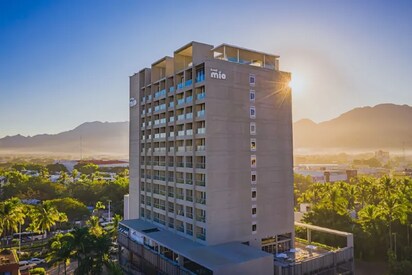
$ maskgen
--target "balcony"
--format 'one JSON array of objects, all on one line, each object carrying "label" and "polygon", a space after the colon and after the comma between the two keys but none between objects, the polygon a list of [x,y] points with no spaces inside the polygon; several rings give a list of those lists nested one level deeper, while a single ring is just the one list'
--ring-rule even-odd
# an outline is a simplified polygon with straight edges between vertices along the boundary
[{"label": "balcony", "polygon": [[183,98],[177,100],[177,105],[181,105],[185,103],[185,99]]},{"label": "balcony", "polygon": [[169,102],[169,108],[173,108],[174,106],[174,102]]},{"label": "balcony", "polygon": [[201,100],[205,98],[205,93],[203,92],[204,93],[197,94],[197,100]]},{"label": "balcony", "polygon": [[174,93],[175,89],[175,87],[173,86],[169,88],[169,93]]},{"label": "balcony", "polygon": [[181,114],[177,116],[177,120],[179,121],[180,120],[184,120],[185,118],[185,114]]},{"label": "balcony", "polygon": [[196,149],[196,151],[201,152],[205,151],[205,145],[198,145]]},{"label": "balcony", "polygon": [[193,163],[191,162],[186,162],[185,165],[185,167],[189,168],[193,168]]},{"label": "balcony", "polygon": [[202,204],[206,204],[206,199],[204,198],[196,198],[196,203]]},{"label": "balcony", "polygon": [[193,180],[191,179],[186,179],[186,184],[191,185],[193,185]]},{"label": "balcony", "polygon": [[178,83],[177,88],[179,90],[183,88],[184,87],[184,83],[182,82],[183,83]]},{"label": "balcony", "polygon": [[196,237],[201,240],[205,240],[206,238],[205,234],[199,233],[198,234],[197,232]]},{"label": "balcony", "polygon": [[197,134],[205,134],[206,133],[206,129],[204,128],[198,128],[197,130]]},{"label": "balcony", "polygon": [[193,151],[193,146],[186,146],[186,152],[190,152]]},{"label": "balcony", "polygon": [[206,163],[197,163],[196,166],[196,168],[203,169],[205,169],[206,165]]},{"label": "balcony", "polygon": [[194,202],[193,201],[193,197],[191,196],[186,196],[186,201]]},{"label": "balcony", "polygon": [[205,222],[206,218],[206,217],[201,215],[197,215],[196,217],[196,221]]},{"label": "balcony", "polygon": [[193,82],[192,79],[188,79],[190,80],[185,81],[185,87],[192,85]]},{"label": "balcony", "polygon": [[187,113],[185,116],[186,119],[192,119],[193,117],[193,113]]},{"label": "balcony", "polygon": [[184,227],[180,225],[181,226],[176,226],[176,230],[180,232],[184,232]]},{"label": "balcony", "polygon": [[155,99],[166,95],[166,90],[164,89],[162,90],[161,90],[155,93],[154,96]]},{"label": "balcony", "polygon": [[185,102],[187,103],[191,103],[193,99],[193,97],[192,96],[188,96],[187,98],[186,96]]},{"label": "balcony", "polygon": [[193,129],[189,129],[187,130],[186,131],[186,135],[191,135],[189,136],[193,135]]},{"label": "balcony", "polygon": [[205,110],[201,110],[197,112],[197,117],[204,117],[205,115]]},{"label": "balcony", "polygon": [[184,184],[184,178],[176,178],[176,183],[179,183]]},{"label": "balcony", "polygon": [[199,186],[205,186],[205,181],[203,180],[196,180],[196,185]]},{"label": "balcony", "polygon": [[170,117],[169,119],[169,123],[174,122],[174,117]]},{"label": "balcony", "polygon": [[184,136],[185,135],[185,131],[183,130],[181,130],[177,132],[177,136]]},{"label": "balcony", "polygon": [[193,231],[188,229],[186,230],[186,234],[187,234],[191,236],[193,236]]}]

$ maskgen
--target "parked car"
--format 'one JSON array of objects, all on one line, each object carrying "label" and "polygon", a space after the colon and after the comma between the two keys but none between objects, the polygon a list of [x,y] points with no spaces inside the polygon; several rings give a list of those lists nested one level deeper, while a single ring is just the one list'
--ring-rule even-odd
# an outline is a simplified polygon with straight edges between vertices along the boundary
[{"label": "parked car", "polygon": [[45,262],[45,260],[43,259],[37,258],[33,258],[27,261],[30,263],[33,263],[37,265],[38,264],[46,263]]}]

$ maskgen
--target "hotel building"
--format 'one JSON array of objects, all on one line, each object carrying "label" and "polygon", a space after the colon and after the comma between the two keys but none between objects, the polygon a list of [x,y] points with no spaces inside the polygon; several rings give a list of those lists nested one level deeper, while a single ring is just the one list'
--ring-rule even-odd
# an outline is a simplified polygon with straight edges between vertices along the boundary
[{"label": "hotel building", "polygon": [[167,274],[274,274],[273,255],[294,248],[292,129],[290,74],[279,70],[279,56],[224,44],[216,47],[198,42],[192,42],[175,51],[172,57],[164,57],[130,77],[130,192],[125,198],[125,219],[120,225],[119,244],[126,248],[129,265],[141,271],[150,270]]}]

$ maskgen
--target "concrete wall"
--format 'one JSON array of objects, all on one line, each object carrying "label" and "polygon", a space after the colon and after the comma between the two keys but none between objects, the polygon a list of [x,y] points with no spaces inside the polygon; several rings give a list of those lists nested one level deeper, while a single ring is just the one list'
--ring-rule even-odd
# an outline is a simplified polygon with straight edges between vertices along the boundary
[{"label": "concrete wall", "polygon": [[268,257],[258,259],[245,262],[235,265],[231,265],[223,267],[213,271],[213,275],[225,275],[229,274],[246,275],[257,275],[255,274],[264,275],[273,275],[274,271],[273,256],[268,254]]},{"label": "concrete wall", "polygon": [[[276,71],[212,59],[206,63],[206,132],[207,166],[207,244],[214,244],[231,241],[250,241],[253,246],[259,247],[261,238],[278,234],[293,232],[293,181],[291,97],[289,89],[281,90],[279,82],[287,82],[288,77]],[[257,152],[250,152],[250,121],[255,121],[257,128],[256,140],[257,144]],[[256,187],[251,184],[251,170],[250,155],[257,155],[257,182]],[[210,79],[210,69],[217,69],[226,74],[226,79]],[[255,74],[257,80],[255,88],[249,86],[249,73]],[[252,120],[249,116],[249,109],[251,105],[256,106],[256,119]],[[257,188],[257,202],[251,202],[251,186]],[[256,102],[251,104],[249,97],[249,92],[252,88],[256,93]],[[256,221],[258,230],[256,234],[252,236],[252,221]],[[257,205],[257,218],[252,218],[252,205]]]},{"label": "concrete wall", "polygon": [[140,137],[140,123],[139,119],[140,109],[140,103],[139,86],[140,78],[139,73],[130,77],[130,98],[136,99],[137,103],[135,106],[130,108],[130,127],[129,131],[130,135],[129,144],[129,183],[128,218],[131,219],[139,218],[139,203],[140,199],[139,195],[140,173],[139,163],[140,153],[139,149]]}]

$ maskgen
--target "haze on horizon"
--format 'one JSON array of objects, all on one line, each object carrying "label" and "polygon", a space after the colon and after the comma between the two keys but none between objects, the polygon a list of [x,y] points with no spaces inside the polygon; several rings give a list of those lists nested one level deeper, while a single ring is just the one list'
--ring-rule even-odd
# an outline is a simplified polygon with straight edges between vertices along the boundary
[{"label": "haze on horizon", "polygon": [[86,121],[128,121],[128,76],[165,55],[171,55],[175,49],[193,40],[216,45],[227,43],[280,55],[281,70],[290,71],[298,86],[293,93],[293,106],[294,120],[308,118],[318,122],[333,118],[355,107],[378,104],[387,102],[412,105],[411,83],[409,74],[412,70],[412,16],[412,3],[408,1],[357,0],[339,1],[309,1],[305,0],[283,1],[218,1],[194,2],[186,0],[177,2],[167,1],[149,1],[145,2],[132,0],[48,1],[2,0],[0,7],[0,137],[17,134],[30,135],[45,133],[57,133],[71,129]]}]

